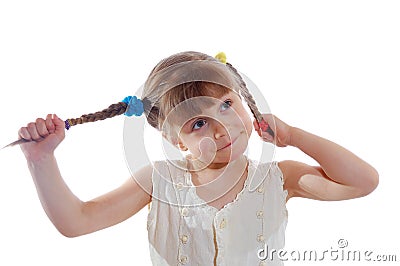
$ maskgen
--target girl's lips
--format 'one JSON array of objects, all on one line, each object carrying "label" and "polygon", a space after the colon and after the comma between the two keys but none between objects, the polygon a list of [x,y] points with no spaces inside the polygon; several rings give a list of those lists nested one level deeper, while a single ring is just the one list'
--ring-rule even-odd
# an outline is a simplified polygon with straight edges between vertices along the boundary
[{"label": "girl's lips", "polygon": [[232,145],[237,139],[238,138],[235,139],[230,143],[224,147],[219,149],[218,150],[218,151],[226,148]]}]

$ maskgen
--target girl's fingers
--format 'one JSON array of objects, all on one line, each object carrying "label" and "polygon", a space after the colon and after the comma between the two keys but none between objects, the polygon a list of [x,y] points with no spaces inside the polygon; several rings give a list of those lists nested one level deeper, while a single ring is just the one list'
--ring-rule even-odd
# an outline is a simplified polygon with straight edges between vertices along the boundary
[{"label": "girl's fingers", "polygon": [[36,127],[37,131],[40,136],[41,137],[43,138],[48,136],[49,135],[49,131],[48,130],[44,119],[40,118],[39,118],[37,119],[36,120]]},{"label": "girl's fingers", "polygon": [[52,115],[50,114],[49,113],[46,117],[45,123],[47,128],[48,132],[51,134],[55,132],[55,126],[52,119]]},{"label": "girl's fingers", "polygon": [[267,142],[271,142],[271,144],[274,140],[274,139],[270,134],[265,132],[266,133],[262,133],[262,139]]},{"label": "girl's fingers", "polygon": [[29,140],[33,140],[32,139],[27,128],[28,127],[21,127],[18,133],[19,137],[23,139]]},{"label": "girl's fingers", "polygon": [[255,131],[257,132],[260,137],[261,137],[261,133],[257,120],[254,120],[253,123]]},{"label": "girl's fingers", "polygon": [[259,130],[259,126],[257,120],[254,120],[253,123],[255,130],[258,131]]},{"label": "girl's fingers", "polygon": [[26,127],[21,127],[18,133],[20,139],[28,140],[29,141],[41,142],[44,144],[39,146],[25,145],[23,150],[29,153],[30,147],[35,147],[47,152],[49,149],[54,150],[57,146],[65,137],[65,133],[64,122],[59,118],[55,115],[48,114],[45,119],[41,118],[37,118],[35,122],[28,123]]},{"label": "girl's fingers", "polygon": [[42,139],[41,138],[38,132],[36,127],[36,123],[32,122],[30,123],[28,123],[27,127],[26,127],[31,137],[31,139],[36,140]]},{"label": "girl's fingers", "polygon": [[59,118],[55,113],[53,116],[53,117],[52,121],[55,127],[55,133],[58,134],[64,135],[65,133],[65,122]]}]

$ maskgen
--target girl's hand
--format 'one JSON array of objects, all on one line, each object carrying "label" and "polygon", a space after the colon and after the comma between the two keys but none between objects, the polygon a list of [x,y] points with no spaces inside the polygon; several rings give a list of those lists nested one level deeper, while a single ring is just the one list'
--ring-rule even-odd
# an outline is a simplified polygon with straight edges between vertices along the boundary
[{"label": "girl's hand", "polygon": [[258,134],[264,141],[274,143],[279,147],[285,147],[289,145],[291,145],[291,135],[290,135],[292,127],[285,123],[275,116],[271,114],[262,114],[263,119],[267,122],[275,134],[275,138],[272,137],[268,132],[264,131],[261,130],[259,125],[255,119],[253,123],[255,130]]},{"label": "girl's hand", "polygon": [[28,140],[34,140],[20,145],[20,146],[24,154],[28,160],[37,160],[45,156],[53,153],[55,149],[61,142],[65,137],[65,125],[63,121],[55,115],[48,114],[45,120],[41,118],[36,119],[36,122],[31,122],[25,127],[21,127],[18,133],[19,137]]}]

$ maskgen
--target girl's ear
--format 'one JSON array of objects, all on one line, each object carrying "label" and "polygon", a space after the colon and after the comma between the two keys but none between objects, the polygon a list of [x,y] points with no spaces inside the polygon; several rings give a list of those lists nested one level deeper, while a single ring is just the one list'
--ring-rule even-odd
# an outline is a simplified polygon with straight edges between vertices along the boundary
[{"label": "girl's ear", "polygon": [[185,151],[189,150],[188,149],[188,148],[184,146],[182,142],[179,142],[178,145],[180,150]]},{"label": "girl's ear", "polygon": [[182,142],[177,138],[169,135],[164,132],[162,132],[162,136],[170,142],[173,146],[177,146],[183,151],[187,151],[188,149],[188,148],[184,146]]}]

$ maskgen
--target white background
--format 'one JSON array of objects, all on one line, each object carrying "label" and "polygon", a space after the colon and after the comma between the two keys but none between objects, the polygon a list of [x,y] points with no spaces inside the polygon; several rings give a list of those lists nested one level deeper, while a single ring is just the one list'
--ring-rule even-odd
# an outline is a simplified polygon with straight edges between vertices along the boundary
[{"label": "white background", "polygon": [[[368,197],[338,202],[324,202],[295,198],[288,201],[289,219],[286,237],[287,251],[310,249],[320,251],[337,249],[337,241],[342,238],[349,242],[348,250],[372,250],[376,253],[396,254],[399,261],[398,245],[400,220],[398,215],[399,157],[399,98],[397,93],[400,88],[400,4],[396,1],[281,1],[274,3],[241,1],[0,1],[0,146],[5,145],[16,138],[18,129],[38,117],[43,117],[48,113],[56,113],[64,119],[99,110],[134,93],[157,62],[173,53],[188,50],[201,51],[212,55],[224,50],[230,62],[254,81],[262,91],[274,114],[286,122],[343,145],[374,166],[380,173],[380,186]],[[72,239],[65,238],[54,228],[41,207],[23,155],[18,147],[0,150],[0,265],[150,265],[146,226],[147,208],[122,224],[93,234]],[[122,146],[123,116],[113,119],[71,128],[56,154],[63,177],[74,193],[85,201],[117,187],[129,177]],[[313,160],[291,147],[277,150],[275,160],[292,159],[314,164]],[[312,265],[353,265],[326,260]],[[284,265],[310,265],[306,263],[289,261]],[[375,265],[395,265],[381,262]]]}]

